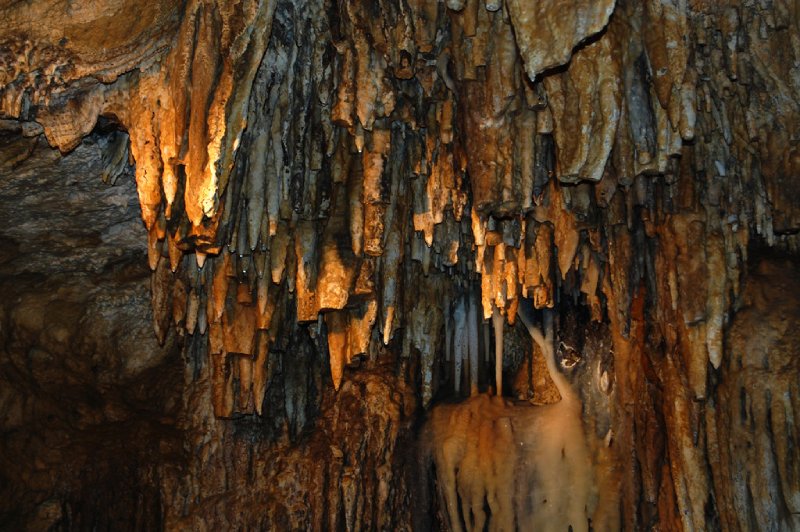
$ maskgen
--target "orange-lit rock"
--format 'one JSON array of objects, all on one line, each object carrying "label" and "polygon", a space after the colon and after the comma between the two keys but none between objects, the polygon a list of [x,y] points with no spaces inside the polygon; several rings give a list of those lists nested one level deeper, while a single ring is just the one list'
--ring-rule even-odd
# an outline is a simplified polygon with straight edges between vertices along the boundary
[{"label": "orange-lit rock", "polygon": [[[413,498],[408,484],[414,425],[424,411],[449,398],[478,396],[495,407],[453,406],[452,411],[475,411],[462,466],[472,472],[461,501],[480,510],[462,524],[481,528],[482,494],[508,491],[477,463],[488,455],[503,469],[492,443],[518,434],[549,445],[498,393],[547,397],[540,358],[526,351],[513,323],[526,306],[555,314],[559,337],[584,336],[570,349],[614,365],[613,395],[588,393],[610,383],[595,373],[577,386],[586,397],[612,397],[606,407],[612,440],[585,437],[592,467],[609,473],[592,485],[617,497],[597,506],[596,529],[792,528],[800,489],[792,463],[793,392],[791,350],[792,265],[753,273],[754,262],[766,254],[796,257],[800,227],[798,132],[797,16],[781,2],[448,1],[262,0],[236,3],[194,0],[182,4],[84,0],[67,3],[45,0],[0,6],[0,258],[0,283],[9,293],[0,310],[0,418],[24,436],[9,436],[0,477],[22,491],[0,498],[21,510],[0,508],[0,527],[89,527],[88,516],[107,506],[93,526],[113,528],[114,517],[146,526],[229,528],[408,528]],[[120,509],[86,491],[89,484],[117,489],[105,465],[92,469],[61,498],[53,489],[74,442],[75,472],[110,425],[129,419],[147,435],[165,434],[163,454],[136,436],[134,455],[151,487],[141,510]],[[571,413],[570,432],[598,431],[596,400]],[[130,283],[150,266],[150,315],[142,312]],[[143,390],[153,391],[152,424],[134,412],[147,403]],[[452,510],[432,503],[428,510],[458,528]],[[25,441],[45,457],[23,468]],[[81,180],[90,175],[109,185],[99,193]],[[131,338],[121,341],[120,320],[131,323]],[[140,323],[152,324],[155,334],[143,341]],[[119,302],[100,283],[121,287]],[[179,343],[181,356],[161,356]],[[752,326],[754,308],[764,322]]]}]

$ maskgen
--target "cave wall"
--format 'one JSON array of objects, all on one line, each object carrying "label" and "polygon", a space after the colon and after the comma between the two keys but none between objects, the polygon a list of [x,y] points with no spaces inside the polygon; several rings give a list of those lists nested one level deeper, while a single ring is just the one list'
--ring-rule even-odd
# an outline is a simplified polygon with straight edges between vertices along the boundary
[{"label": "cave wall", "polygon": [[[151,277],[151,306],[156,337],[163,345],[174,334],[183,347],[183,376],[173,379],[181,399],[176,426],[184,439],[183,464],[163,479],[166,523],[323,527],[339,525],[403,526],[393,512],[409,505],[398,446],[434,398],[495,390],[516,373],[516,346],[496,363],[492,348],[513,335],[520,297],[563,313],[568,300],[611,329],[616,377],[614,458],[619,477],[621,523],[625,528],[742,529],[796,526],[798,507],[795,328],[793,310],[773,314],[761,278],[789,279],[793,266],[750,276],[764,250],[795,256],[800,219],[797,182],[798,8],[793,2],[611,1],[365,1],[343,0],[154,3],[45,0],[0,6],[0,117],[14,140],[4,151],[3,181],[15,181],[34,140],[74,154],[97,126],[118,128],[94,157],[105,180],[133,165]],[[261,496],[284,508],[268,517],[235,510],[235,499],[254,506]],[[347,431],[375,416],[383,422],[354,436]],[[774,294],[789,305],[797,298],[795,285]],[[746,322],[763,316],[766,332]],[[328,447],[319,442],[344,438],[345,444]],[[12,262],[8,275],[25,271]],[[284,499],[307,501],[294,508]]]},{"label": "cave wall", "polygon": [[183,388],[180,348],[175,333],[161,347],[153,336],[149,272],[146,262],[146,241],[131,168],[123,166],[117,176],[103,183],[104,155],[111,153],[117,134],[97,132],[84,139],[70,154],[63,156],[38,135],[23,137],[18,130],[0,129],[0,150],[5,156],[0,164],[0,240],[4,252],[0,256],[0,498],[0,530],[159,528],[165,513],[160,492],[163,462],[181,463],[181,438],[175,424]]}]

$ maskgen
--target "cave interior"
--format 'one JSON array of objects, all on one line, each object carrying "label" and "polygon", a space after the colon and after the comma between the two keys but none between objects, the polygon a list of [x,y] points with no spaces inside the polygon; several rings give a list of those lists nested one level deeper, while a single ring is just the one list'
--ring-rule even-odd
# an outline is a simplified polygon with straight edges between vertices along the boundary
[{"label": "cave interior", "polygon": [[0,530],[729,530],[800,531],[800,2],[787,0],[338,0],[0,0],[0,485]]}]

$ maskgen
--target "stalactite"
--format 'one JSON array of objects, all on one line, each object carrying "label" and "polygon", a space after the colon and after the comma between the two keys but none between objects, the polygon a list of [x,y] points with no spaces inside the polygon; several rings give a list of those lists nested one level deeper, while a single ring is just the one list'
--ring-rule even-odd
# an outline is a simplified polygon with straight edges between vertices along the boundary
[{"label": "stalactite", "polygon": [[503,317],[496,305],[493,305],[492,315],[492,319],[494,330],[496,344],[494,358],[495,356],[495,377],[496,381],[495,388],[497,396],[502,396],[503,392],[502,378],[503,360]]},{"label": "stalactite", "polygon": [[[266,0],[244,5],[198,0],[179,7],[155,2],[142,9],[141,21],[86,16],[63,30],[55,29],[44,7],[23,2],[0,7],[0,97],[0,117],[25,136],[44,138],[66,154],[101,123],[120,126],[103,159],[103,179],[113,183],[132,163],[147,242],[154,330],[162,344],[173,325],[209,362],[192,380],[208,386],[210,408],[219,417],[284,415],[288,432],[303,429],[314,386],[302,379],[302,363],[290,368],[288,344],[311,359],[318,348],[333,396],[352,394],[347,384],[363,365],[374,369],[385,356],[415,389],[424,407],[447,393],[478,395],[452,423],[469,425],[472,416],[496,416],[492,426],[477,424],[477,440],[453,442],[466,470],[475,471],[492,438],[510,444],[520,429],[502,395],[512,356],[503,350],[523,296],[537,309],[564,309],[565,301],[589,311],[585,319],[610,325],[618,377],[614,444],[595,459],[623,463],[621,526],[636,529],[661,525],[696,529],[789,523],[798,510],[796,477],[779,473],[791,469],[791,385],[765,389],[745,371],[726,342],[745,297],[751,250],[761,245],[796,254],[800,199],[794,181],[800,167],[794,136],[798,123],[795,9],[778,2],[720,6],[704,2],[548,1],[341,2]],[[467,527],[506,520],[510,507],[485,516],[482,495],[493,509],[501,507],[506,487],[481,482],[446,471],[448,525],[460,527],[454,500],[477,508]],[[368,513],[360,467],[339,456],[341,488],[326,524],[358,528]],[[778,457],[761,472],[733,457],[743,441]],[[110,48],[91,36],[102,22],[124,39]],[[767,429],[758,437],[737,420],[731,405],[742,400],[747,419]],[[495,344],[494,369],[480,353],[481,332],[488,352],[490,319]],[[778,513],[762,503],[778,484],[784,501]],[[732,480],[738,466],[759,481]],[[741,380],[746,398],[740,400],[731,379]],[[498,398],[480,396],[493,382]],[[498,471],[509,466],[493,456]]]},{"label": "stalactite", "polygon": [[469,357],[470,377],[470,395],[473,396],[477,394],[479,390],[479,374],[480,370],[479,363],[479,349],[478,324],[477,303],[470,293],[467,297],[467,337]]},{"label": "stalactite", "polygon": [[453,530],[482,530],[489,521],[490,528],[521,527],[536,529],[567,528],[587,530],[597,502],[589,500],[597,480],[591,466],[588,441],[581,425],[581,400],[572,383],[578,378],[570,359],[556,360],[552,317],[546,314],[544,331],[533,324],[532,319],[523,312],[523,320],[531,335],[544,352],[549,373],[558,386],[562,399],[557,403],[545,406],[513,405],[497,396],[480,395],[458,405],[446,405],[434,410],[422,434],[424,463],[435,463],[448,527]]}]

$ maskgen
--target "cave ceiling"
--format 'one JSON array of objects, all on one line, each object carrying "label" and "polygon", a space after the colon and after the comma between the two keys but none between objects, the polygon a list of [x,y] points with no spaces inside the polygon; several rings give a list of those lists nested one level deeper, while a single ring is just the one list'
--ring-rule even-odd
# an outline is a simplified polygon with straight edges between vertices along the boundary
[{"label": "cave ceiling", "polygon": [[[189,380],[201,378],[216,420],[270,415],[276,358],[295,349],[299,327],[325,357],[320,386],[338,392],[365,365],[389,358],[424,408],[438,395],[502,388],[504,330],[514,325],[520,304],[559,310],[568,302],[610,329],[621,405],[646,404],[634,415],[665,428],[673,484],[666,488],[650,449],[637,458],[653,476],[626,485],[628,502],[643,496],[685,529],[707,529],[711,492],[722,524],[769,522],[774,516],[760,507],[737,522],[737,494],[707,463],[731,458],[715,445],[696,445],[720,434],[709,426],[698,436],[699,419],[717,420],[718,381],[739,362],[726,340],[736,311],[743,307],[744,288],[754,249],[797,254],[800,229],[800,5],[786,1],[591,0],[295,0],[227,1],[42,0],[0,3],[0,194],[1,275],[60,275],[67,270],[99,280],[108,260],[137,260],[151,268],[149,294],[155,338],[163,345],[182,337],[191,348]],[[797,477],[775,474],[762,482],[781,485],[787,515],[799,512]],[[633,449],[645,429],[630,422],[618,436],[618,445]],[[797,410],[798,381],[777,380],[772,394],[788,394]],[[310,387],[285,388],[285,405],[307,404],[301,397]],[[648,513],[628,509],[621,518],[634,528]],[[489,353],[490,324],[501,355],[495,367]],[[787,464],[799,451],[790,445],[775,452]],[[70,175],[96,176],[99,182],[63,180]],[[789,354],[780,364],[796,372],[797,362]],[[289,419],[303,410],[286,406]]]}]

